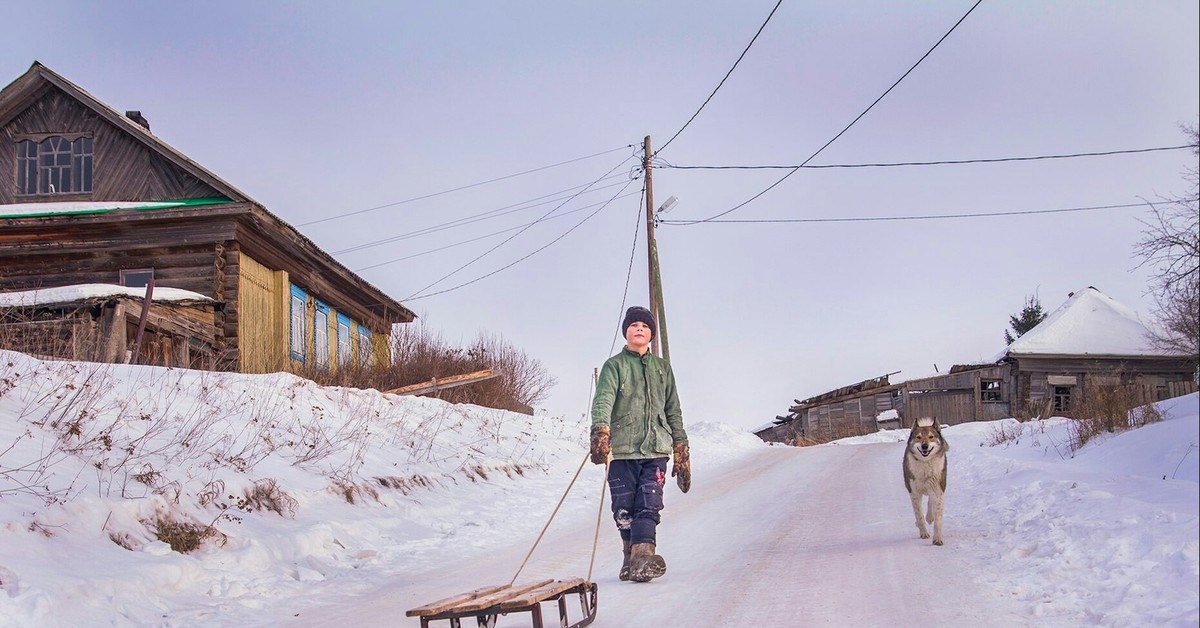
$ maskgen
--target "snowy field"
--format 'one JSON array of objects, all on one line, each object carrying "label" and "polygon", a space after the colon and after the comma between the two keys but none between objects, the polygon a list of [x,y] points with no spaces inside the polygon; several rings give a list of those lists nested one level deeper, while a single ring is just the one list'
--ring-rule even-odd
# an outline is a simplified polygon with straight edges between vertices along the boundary
[{"label": "snowy field", "polygon": [[[600,506],[601,469],[584,462],[586,424],[354,389],[321,387],[288,374],[238,375],[149,367],[42,361],[0,350],[0,626],[192,626],[271,625],[418,626],[405,610],[461,591],[512,579],[563,493],[579,472],[548,534],[520,575],[591,576],[600,586],[597,626],[672,625],[671,618],[692,617],[690,625],[794,625],[799,618],[810,625],[939,625],[1190,626],[1200,625],[1200,463],[1197,394],[1160,403],[1164,421],[1094,441],[1072,455],[1067,420],[977,422],[946,429],[951,448],[944,548],[918,539],[899,474],[904,429],[808,448],[770,446],[726,424],[690,423],[695,487],[685,496],[669,484],[659,545],[669,564],[667,576],[646,585],[617,582],[619,545],[607,515],[603,515],[594,567],[590,560]],[[186,554],[175,551],[159,537],[200,544]],[[503,617],[500,625],[528,625],[528,616]]]}]

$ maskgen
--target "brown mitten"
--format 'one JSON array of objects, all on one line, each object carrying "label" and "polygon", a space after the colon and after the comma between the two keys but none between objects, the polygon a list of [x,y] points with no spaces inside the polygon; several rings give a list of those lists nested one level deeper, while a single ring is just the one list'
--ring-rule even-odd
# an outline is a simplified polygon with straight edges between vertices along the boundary
[{"label": "brown mitten", "polygon": [[591,427],[591,442],[590,451],[591,461],[595,464],[599,465],[606,464],[611,453],[610,436],[610,428],[606,425],[596,425]]},{"label": "brown mitten", "polygon": [[678,442],[673,445],[674,461],[674,465],[671,472],[672,476],[676,477],[678,486],[683,493],[687,493],[690,488],[691,481],[690,466],[690,456],[689,447],[687,442]]}]

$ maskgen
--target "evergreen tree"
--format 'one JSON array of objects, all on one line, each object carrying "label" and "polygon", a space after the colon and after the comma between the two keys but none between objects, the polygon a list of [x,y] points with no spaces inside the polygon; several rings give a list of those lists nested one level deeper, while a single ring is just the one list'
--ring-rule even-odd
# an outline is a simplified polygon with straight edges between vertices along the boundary
[{"label": "evergreen tree", "polygon": [[1041,322],[1046,317],[1037,295],[1031,295],[1026,298],[1025,305],[1019,316],[1010,316],[1010,326],[1015,336],[1008,330],[1004,331],[1004,337],[1006,344],[1010,344]]}]

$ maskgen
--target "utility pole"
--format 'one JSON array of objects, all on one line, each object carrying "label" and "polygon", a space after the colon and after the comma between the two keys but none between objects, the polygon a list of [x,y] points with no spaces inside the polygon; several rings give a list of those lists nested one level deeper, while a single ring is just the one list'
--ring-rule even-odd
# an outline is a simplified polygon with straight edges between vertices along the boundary
[{"label": "utility pole", "polygon": [[667,339],[665,307],[663,303],[662,283],[655,235],[655,208],[653,196],[651,137],[647,135],[644,139],[644,150],[643,169],[645,173],[646,190],[647,248],[649,296],[648,308],[656,318],[658,323],[658,331],[652,341],[651,349],[654,354],[669,361],[669,351]]},{"label": "utility pole", "polygon": [[[651,154],[651,136],[645,136],[644,145],[643,170],[645,174],[645,194],[647,230],[648,291],[649,293],[648,310],[657,317],[658,313],[656,285],[654,281],[656,266],[654,252],[654,210]],[[657,334],[652,340],[651,349],[654,355],[661,357],[661,344],[660,339]]]}]

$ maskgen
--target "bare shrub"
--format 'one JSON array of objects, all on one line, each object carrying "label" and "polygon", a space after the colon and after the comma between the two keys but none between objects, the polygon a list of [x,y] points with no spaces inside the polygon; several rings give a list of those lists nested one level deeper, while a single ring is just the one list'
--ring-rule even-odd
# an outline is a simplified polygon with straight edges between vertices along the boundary
[{"label": "bare shrub", "polygon": [[1113,433],[1143,426],[1162,419],[1161,414],[1144,392],[1144,388],[1137,385],[1114,385],[1089,386],[1085,400],[1072,411],[1073,417],[1069,426],[1069,432],[1071,436],[1070,448],[1072,452],[1080,449],[1096,436],[1107,433]]},{"label": "bare shrub", "polygon": [[110,540],[121,547],[127,550],[134,551],[139,545],[137,541],[127,532],[111,532],[109,535]]},{"label": "bare shrub", "polygon": [[797,435],[793,441],[792,445],[799,447],[813,446],[815,445],[822,444],[822,441],[806,435]]},{"label": "bare shrub", "polygon": [[404,496],[419,488],[432,488],[437,484],[428,477],[416,474],[410,477],[400,477],[396,476],[384,477],[377,477],[373,479],[382,487],[394,490],[399,490]]},{"label": "bare shrub", "polygon": [[1005,420],[1000,422],[994,428],[992,433],[985,444],[989,447],[994,447],[1008,443],[1019,444],[1020,439],[1024,432],[1024,426],[1021,422]]},{"label": "bare shrub", "polygon": [[218,537],[224,541],[226,537],[211,525],[177,521],[167,517],[160,517],[146,525],[152,528],[155,537],[168,544],[173,551],[186,554],[197,549],[209,538]]},{"label": "bare shrub", "polygon": [[431,330],[422,323],[404,326],[394,338],[392,375],[395,383],[394,388],[492,368],[498,377],[436,392],[437,397],[452,403],[466,403],[531,414],[534,406],[544,400],[556,382],[541,363],[494,334],[482,334],[467,348],[453,347],[440,334]]},{"label": "bare shrub", "polygon": [[1162,421],[1163,417],[1157,405],[1153,404],[1146,404],[1133,409],[1129,413],[1129,419],[1130,427],[1135,428]]},{"label": "bare shrub", "polygon": [[379,493],[374,487],[367,483],[354,483],[340,480],[333,482],[330,490],[344,498],[346,502],[353,505],[358,503],[359,498],[370,498],[374,500],[379,500]]},{"label": "bare shrub", "polygon": [[294,516],[298,505],[297,500],[282,490],[274,479],[258,480],[251,488],[244,489],[242,499],[238,500],[237,506],[248,513],[257,510],[265,510],[275,512],[282,516]]}]

